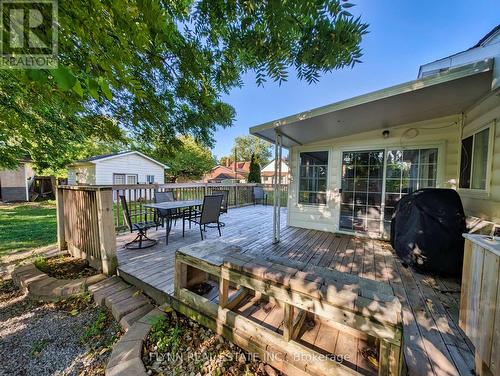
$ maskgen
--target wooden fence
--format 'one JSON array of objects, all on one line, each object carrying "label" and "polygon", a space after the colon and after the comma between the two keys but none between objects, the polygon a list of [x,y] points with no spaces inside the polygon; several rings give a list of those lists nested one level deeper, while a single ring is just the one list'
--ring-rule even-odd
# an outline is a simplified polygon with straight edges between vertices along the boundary
[{"label": "wooden fence", "polygon": [[[228,203],[230,208],[238,207],[253,204],[253,188],[258,184],[244,184],[191,183],[187,184],[149,184],[98,186],[57,186],[57,197],[58,241],[60,250],[68,250],[73,256],[88,259],[91,265],[108,274],[114,274],[117,265],[116,252],[116,233],[126,230],[123,212],[119,199],[119,195],[124,195],[127,200],[132,221],[137,222],[143,221],[148,210],[143,205],[153,202],[155,191],[172,191],[176,200],[202,199],[206,195],[216,191],[225,190],[229,191]],[[273,185],[262,185],[269,196],[267,200],[268,205],[273,205]],[[281,205],[286,207],[287,199],[287,185],[282,185]]]}]

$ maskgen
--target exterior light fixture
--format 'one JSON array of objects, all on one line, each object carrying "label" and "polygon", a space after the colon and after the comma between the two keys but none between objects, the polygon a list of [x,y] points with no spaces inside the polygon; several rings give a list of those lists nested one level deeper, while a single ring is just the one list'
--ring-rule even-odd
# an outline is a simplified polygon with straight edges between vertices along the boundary
[{"label": "exterior light fixture", "polygon": [[384,130],[382,133],[383,138],[385,139],[389,138],[390,132],[389,130]]}]

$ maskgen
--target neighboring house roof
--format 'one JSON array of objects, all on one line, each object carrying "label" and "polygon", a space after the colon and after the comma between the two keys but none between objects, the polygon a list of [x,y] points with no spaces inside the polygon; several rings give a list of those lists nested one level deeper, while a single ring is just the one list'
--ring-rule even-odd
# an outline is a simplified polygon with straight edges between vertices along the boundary
[{"label": "neighboring house roof", "polygon": [[138,155],[146,159],[163,167],[164,168],[168,168],[167,166],[156,160],[138,151],[125,151],[123,152],[93,156],[88,158],[79,160],[74,162],[69,166],[74,165],[94,164],[98,162],[132,154]]},{"label": "neighboring house roof", "polygon": [[459,114],[490,93],[492,84],[493,59],[487,59],[451,69],[443,73],[411,81],[352,98],[269,122],[250,128],[250,133],[274,144],[276,131],[282,135],[282,145],[286,147],[317,142],[375,130],[383,130],[390,127]]},{"label": "neighboring house roof", "polygon": [[[261,174],[265,176],[264,173],[270,172],[273,173],[274,171],[275,160],[274,159],[270,162],[261,170]],[[286,160],[282,158],[281,160],[282,166],[282,173],[288,173],[289,166]]]},{"label": "neighboring house roof", "polygon": [[[250,171],[250,161],[239,161],[241,162],[237,162],[236,169],[236,171],[241,173],[248,174]],[[227,167],[230,169],[233,171],[234,171],[234,162],[233,162]]]},{"label": "neighboring house roof", "polygon": [[205,177],[204,180],[208,181],[209,180],[217,180],[234,179],[241,180],[246,178],[246,175],[242,173],[239,171],[237,171],[236,176],[234,170],[229,167],[221,165],[217,165],[219,166],[215,166]]}]

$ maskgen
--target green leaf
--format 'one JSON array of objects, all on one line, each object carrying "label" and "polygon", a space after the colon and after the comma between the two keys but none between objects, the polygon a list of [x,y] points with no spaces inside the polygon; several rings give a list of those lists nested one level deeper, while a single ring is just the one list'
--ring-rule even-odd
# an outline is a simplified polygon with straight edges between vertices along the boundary
[{"label": "green leaf", "polygon": [[99,100],[100,99],[98,89],[99,91],[99,86],[97,82],[93,79],[88,79],[87,86],[88,86],[88,90],[90,94],[95,100]]},{"label": "green leaf", "polygon": [[74,86],[73,86],[72,90],[81,97],[83,98],[83,96],[84,92],[79,80],[77,79]]},{"label": "green leaf", "polygon": [[48,78],[46,72],[42,70],[36,69],[32,69],[34,70],[28,70],[28,77],[38,82],[43,84],[47,82],[48,80]]},{"label": "green leaf", "polygon": [[52,74],[57,84],[61,90],[66,91],[72,89],[77,79],[76,78],[70,70],[63,66],[61,66],[56,69],[51,71]]},{"label": "green leaf", "polygon": [[107,99],[110,101],[112,100],[113,96],[108,84],[105,80],[100,77],[100,86],[102,91]]}]

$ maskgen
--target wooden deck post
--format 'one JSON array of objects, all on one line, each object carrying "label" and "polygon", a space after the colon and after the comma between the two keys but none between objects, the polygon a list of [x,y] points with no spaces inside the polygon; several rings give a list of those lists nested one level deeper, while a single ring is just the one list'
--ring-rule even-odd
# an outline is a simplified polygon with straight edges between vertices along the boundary
[{"label": "wooden deck post", "polygon": [[99,233],[99,242],[103,273],[107,275],[111,275],[116,274],[117,262],[116,236],[113,218],[113,202],[112,187],[106,187],[104,188],[100,188],[96,191],[97,201],[97,214]]},{"label": "wooden deck post", "polygon": [[222,268],[219,283],[219,305],[222,309],[226,307],[228,303],[229,285],[229,280],[225,276],[229,274],[228,273],[226,269]]},{"label": "wooden deck post", "polygon": [[284,315],[283,330],[283,334],[284,340],[288,342],[292,339],[293,333],[293,322],[294,310],[294,306],[288,303],[284,303]]},{"label": "wooden deck post", "polygon": [[56,190],[56,201],[57,223],[57,231],[58,247],[59,251],[67,250],[67,245],[65,237],[64,211],[64,191],[60,186]]}]

